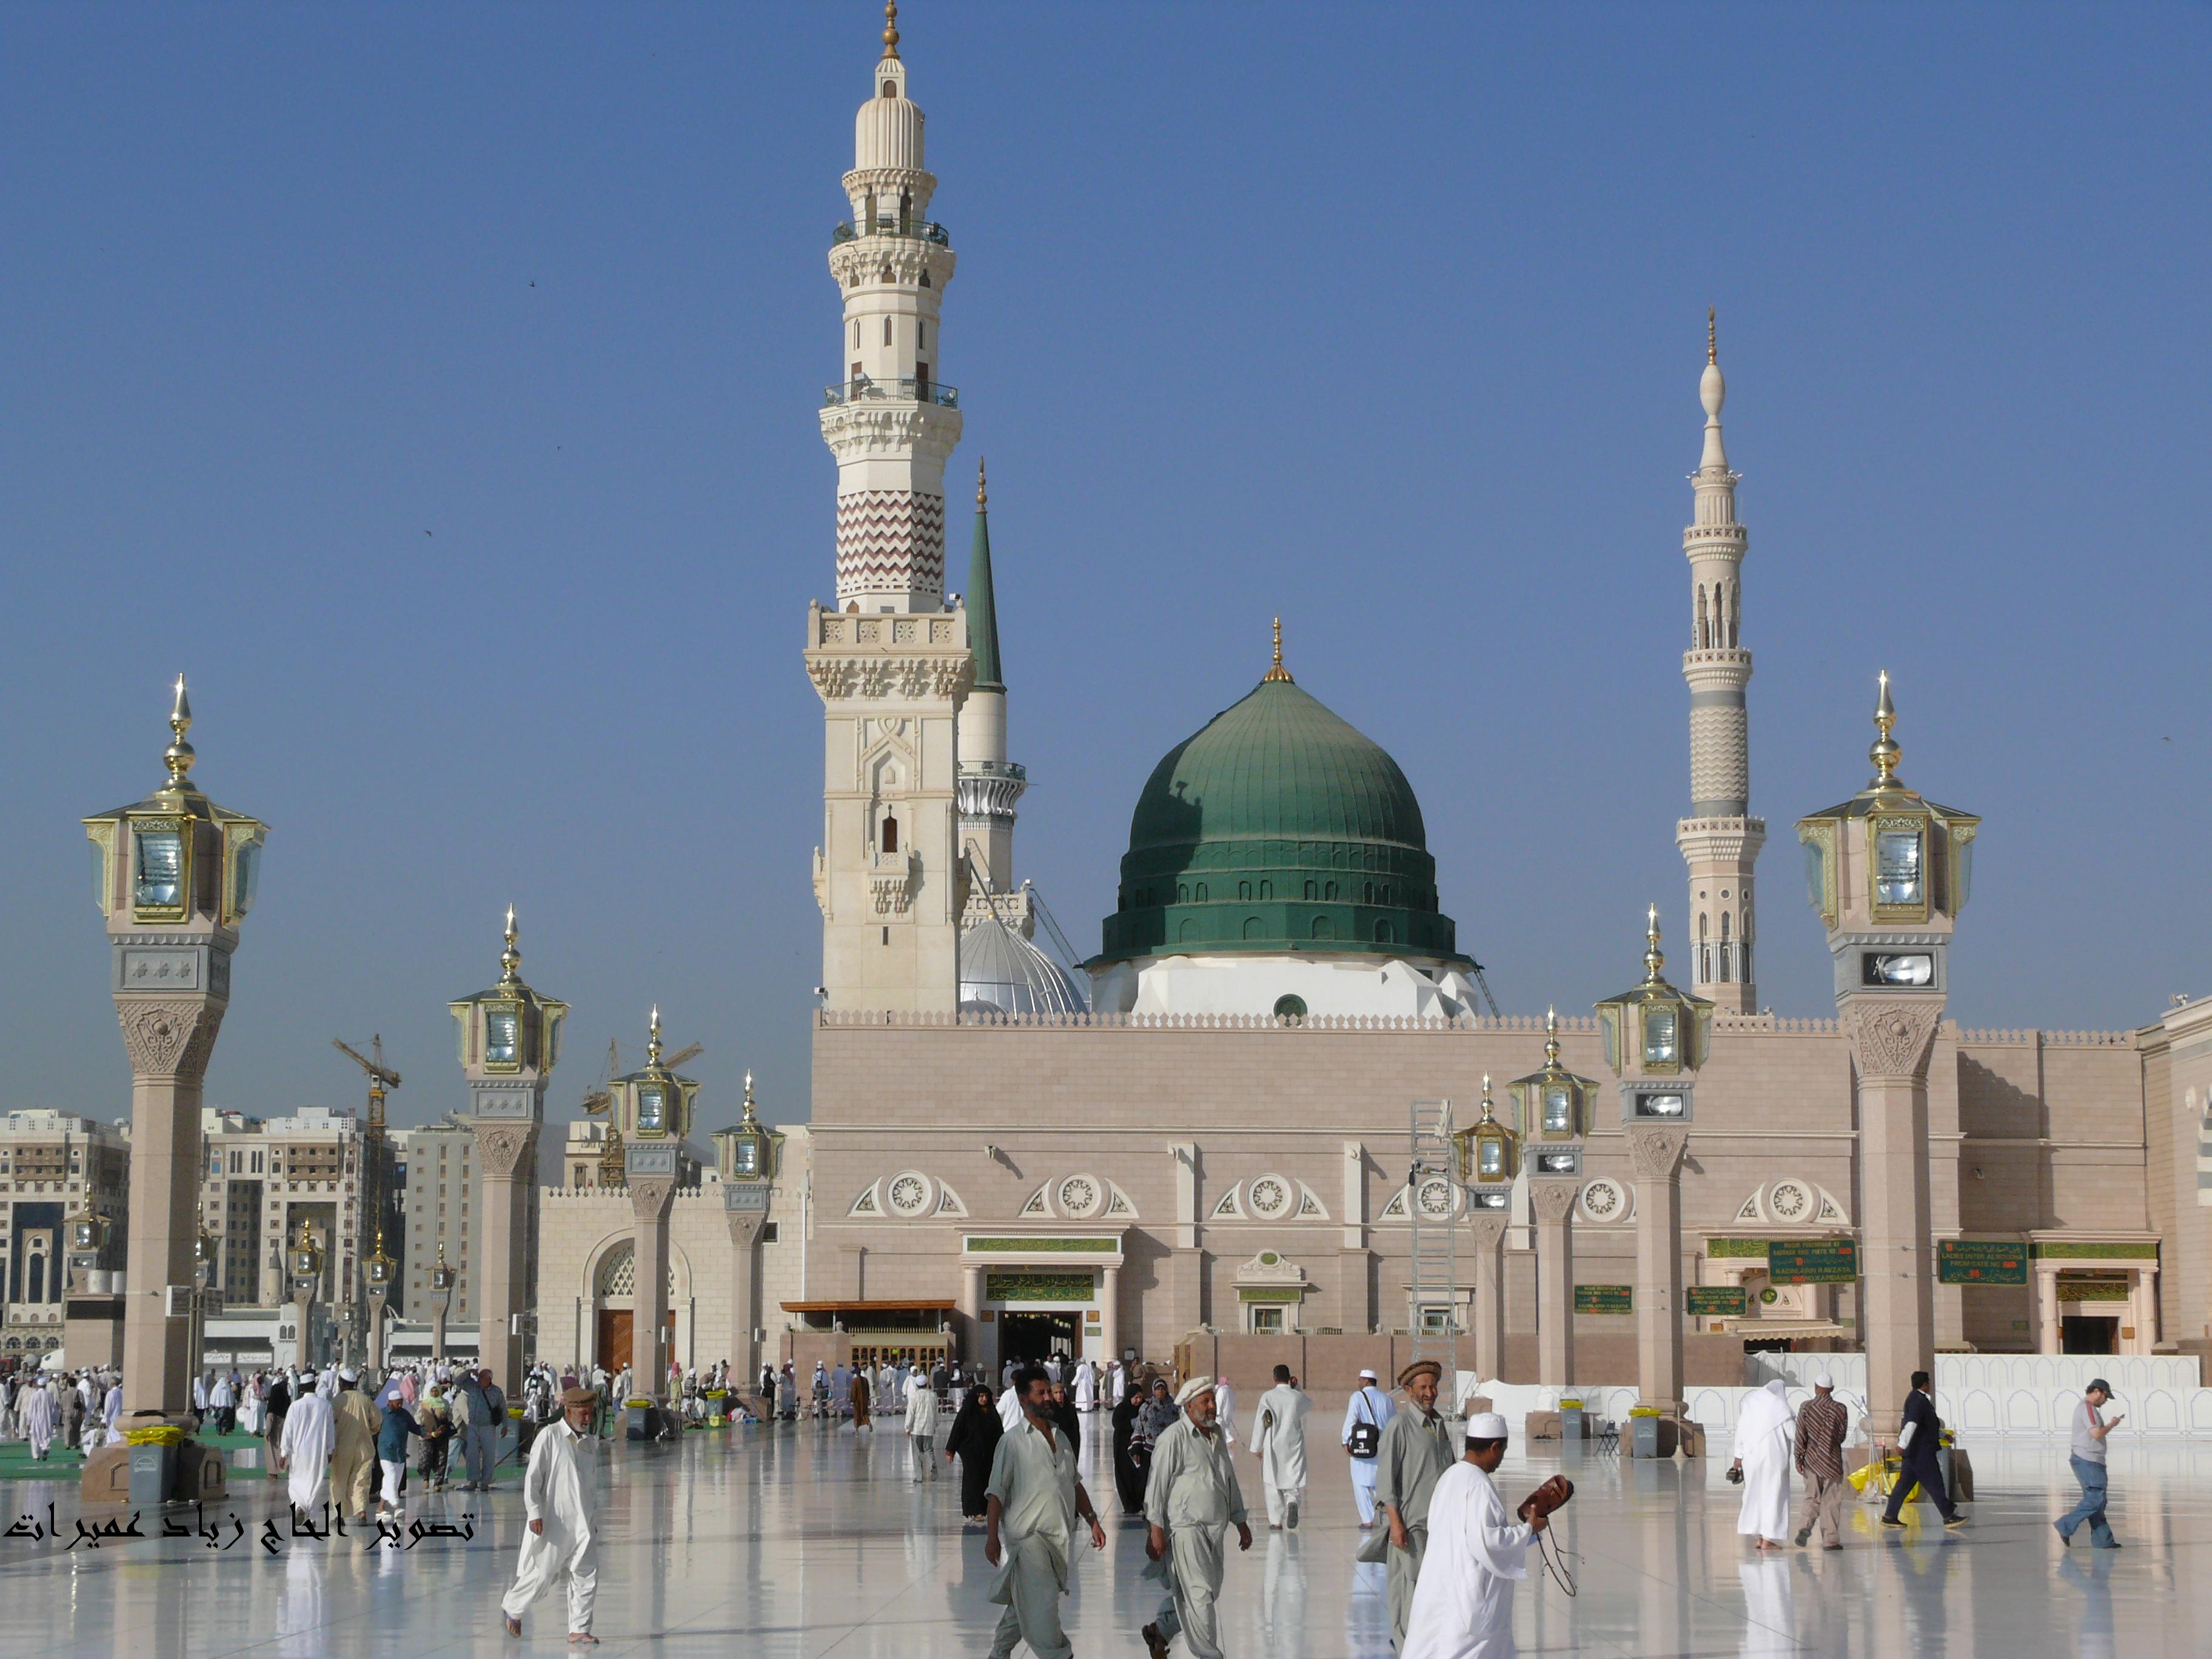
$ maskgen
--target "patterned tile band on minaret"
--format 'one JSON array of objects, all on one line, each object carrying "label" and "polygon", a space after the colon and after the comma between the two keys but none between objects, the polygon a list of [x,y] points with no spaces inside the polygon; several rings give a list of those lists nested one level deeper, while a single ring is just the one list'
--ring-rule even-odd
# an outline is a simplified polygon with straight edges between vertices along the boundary
[{"label": "patterned tile band on minaret", "polygon": [[1715,1001],[1723,1012],[1752,1012],[1758,1009],[1753,976],[1753,866],[1765,835],[1763,820],[1748,816],[1749,771],[1746,686],[1752,672],[1752,653],[1741,647],[1740,573],[1748,537],[1735,515],[1735,474],[1729,467],[1719,418],[1727,390],[1717,361],[1716,323],[1709,310],[1708,357],[1699,387],[1706,419],[1700,465],[1693,475],[1694,522],[1684,531],[1683,548],[1692,568],[1692,645],[1683,659],[1690,691],[1691,809],[1678,825],[1677,842],[1688,866],[1688,918],[1694,994]]},{"label": "patterned tile band on minaret", "polygon": [[957,392],[942,381],[939,333],[942,296],[957,265],[945,229],[926,216],[938,180],[925,168],[923,112],[906,97],[906,67],[897,54],[895,28],[886,28],[884,54],[874,69],[871,96],[857,112],[854,167],[842,179],[854,218],[838,228],[828,262],[844,302],[836,381],[825,389],[819,424],[839,465],[836,536],[836,601],[839,610],[912,612],[938,608],[945,592],[945,466],[963,430]]}]

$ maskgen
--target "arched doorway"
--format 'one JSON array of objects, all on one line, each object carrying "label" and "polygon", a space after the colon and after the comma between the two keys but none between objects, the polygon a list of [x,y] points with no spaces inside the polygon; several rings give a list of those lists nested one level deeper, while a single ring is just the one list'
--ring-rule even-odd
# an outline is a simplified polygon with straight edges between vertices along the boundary
[{"label": "arched doorway", "polygon": [[[594,1359],[611,1375],[630,1361],[634,1332],[635,1254],[633,1242],[625,1239],[611,1247],[602,1259],[594,1279],[596,1316]],[[674,1269],[672,1263],[668,1276],[668,1308],[663,1340],[670,1351],[673,1350],[676,1324]]]}]

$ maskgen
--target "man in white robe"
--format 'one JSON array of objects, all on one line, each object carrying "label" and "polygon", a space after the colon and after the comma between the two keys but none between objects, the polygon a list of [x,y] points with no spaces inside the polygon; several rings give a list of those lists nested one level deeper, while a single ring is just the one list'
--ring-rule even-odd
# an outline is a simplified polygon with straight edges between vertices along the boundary
[{"label": "man in white robe", "polygon": [[50,1386],[33,1378],[23,1385],[17,1408],[23,1432],[29,1443],[34,1461],[46,1462],[58,1426],[58,1418]]},{"label": "man in white robe", "polygon": [[1230,1525],[1237,1528],[1240,1550],[1249,1550],[1252,1537],[1231,1455],[1218,1425],[1215,1386],[1211,1377],[1196,1377],[1185,1383],[1176,1398],[1184,1413],[1155,1442],[1148,1478],[1146,1514],[1149,1527],[1146,1553],[1161,1568],[1169,1592],[1155,1620],[1141,1631],[1152,1659],[1164,1659],[1176,1634],[1181,1633],[1192,1659],[1222,1659],[1218,1603],[1224,1577],[1225,1534]]},{"label": "man in white robe", "polygon": [[566,1572],[569,1644],[597,1646],[591,1627],[597,1577],[588,1490],[594,1443],[591,1432],[598,1397],[589,1390],[576,1387],[562,1393],[562,1421],[541,1431],[533,1442],[522,1486],[528,1530],[524,1539],[515,1581],[502,1598],[503,1626],[510,1638],[521,1635],[520,1615]]},{"label": "man in white robe", "polygon": [[1526,1577],[1526,1552],[1547,1522],[1542,1516],[1520,1523],[1509,1514],[1490,1477],[1504,1459],[1508,1429],[1502,1413],[1481,1413],[1468,1420],[1464,1458],[1438,1476],[1429,1506],[1429,1540],[1399,1659],[1512,1659],[1516,1652],[1512,1629],[1513,1583]]},{"label": "man in white robe", "polygon": [[320,1392],[312,1372],[301,1379],[301,1391],[289,1412],[278,1450],[279,1462],[289,1474],[289,1494],[292,1506],[304,1516],[313,1516],[324,1502],[327,1492],[331,1457],[336,1443],[334,1413],[330,1399]]},{"label": "man in white robe", "polygon": [[1307,1473],[1304,1421],[1312,1402],[1293,1385],[1289,1366],[1279,1364],[1273,1370],[1274,1386],[1259,1398],[1253,1431],[1253,1449],[1261,1461],[1267,1510],[1270,1529],[1297,1528]]},{"label": "man in white robe", "polygon": [[1236,1424],[1236,1414],[1238,1401],[1233,1386],[1225,1376],[1216,1379],[1215,1392],[1218,1426],[1226,1444],[1233,1449],[1240,1443]]},{"label": "man in white robe", "polygon": [[1074,1401],[1079,1412],[1087,1413],[1095,1410],[1097,1401],[1097,1371],[1092,1363],[1086,1359],[1077,1364],[1074,1387]]},{"label": "man in white robe", "polygon": [[1011,1433],[1022,1423],[1024,1413],[1024,1405],[1020,1391],[1013,1382],[1009,1382],[997,1403],[1003,1432]]},{"label": "man in white robe", "polygon": [[112,1379],[106,1392],[101,1415],[106,1431],[106,1443],[120,1443],[125,1436],[119,1425],[123,1406],[123,1393],[119,1374]]},{"label": "man in white robe", "polygon": [[1739,1411],[1733,1442],[1734,1467],[1741,1471],[1743,1492],[1737,1525],[1739,1534],[1755,1538],[1757,1551],[1780,1550],[1791,1534],[1790,1479],[1794,1455],[1794,1415],[1788,1403],[1785,1382],[1778,1378],[1746,1396]]},{"label": "man in white robe", "polygon": [[1109,1409],[1121,1404],[1127,1398],[1127,1377],[1122,1363],[1118,1358],[1110,1362],[1107,1369],[1104,1394]]},{"label": "man in white robe", "polygon": [[999,1570],[988,1599],[1005,1607],[990,1649],[991,1659],[1010,1659],[1017,1643],[1025,1641],[1038,1659],[1071,1659],[1073,1650],[1061,1622],[1059,1602],[1068,1589],[1068,1565],[1077,1519],[1089,1522],[1093,1549],[1103,1549],[1106,1539],[1087,1494],[1076,1474],[1076,1449],[1053,1421],[1050,1382],[1042,1369],[1024,1368],[1014,1376],[1024,1416],[998,1443],[987,1492],[985,1559]]},{"label": "man in white robe", "polygon": [[914,1480],[917,1482],[935,1477],[935,1437],[939,1414],[939,1399],[927,1374],[917,1369],[909,1374],[904,1405],[904,1425],[909,1449],[916,1466]]},{"label": "man in white robe", "polygon": [[[1360,1370],[1360,1386],[1350,1398],[1340,1437],[1348,1454],[1352,1450],[1355,1428],[1372,1424],[1376,1442],[1395,1409],[1387,1395],[1379,1388],[1376,1373],[1371,1370]],[[1376,1456],[1363,1458],[1355,1455],[1349,1457],[1351,1480],[1362,1530],[1372,1528],[1376,1521],[1375,1489],[1380,1467]]]}]

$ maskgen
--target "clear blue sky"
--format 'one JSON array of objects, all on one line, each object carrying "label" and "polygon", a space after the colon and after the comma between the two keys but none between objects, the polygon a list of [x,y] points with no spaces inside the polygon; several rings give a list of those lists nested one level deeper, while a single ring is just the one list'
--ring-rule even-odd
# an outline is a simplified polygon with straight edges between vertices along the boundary
[{"label": "clear blue sky", "polygon": [[[1510,1011],[1577,1010],[1634,978],[1648,898],[1680,939],[1688,604],[1683,558],[1705,306],[1717,305],[1744,519],[1755,809],[1764,814],[1761,993],[1779,1012],[1832,1012],[1790,823],[1863,783],[1875,669],[1896,675],[1907,781],[1985,819],[1950,1006],[1968,1024],[2136,1025],[2212,981],[2206,921],[2212,201],[2207,9],[909,4],[901,22],[956,250],[939,368],[968,410],[956,479],[989,456],[1013,754],[1031,768],[1017,853],[1080,947],[1095,949],[1136,792],[1154,759],[1256,680],[1277,611],[1298,681],[1396,754],[1423,799],[1448,908]],[[799,662],[805,601],[830,588],[834,471],[814,411],[838,364],[838,297],[823,264],[879,19],[866,0],[793,6],[27,7],[0,13],[0,535],[5,535],[0,849],[15,943],[0,977],[6,1100],[119,1115],[129,1096],[77,820],[155,785],[169,677],[191,673],[204,785],[274,825],[210,1097],[258,1113],[360,1098],[329,1038],[385,1034],[404,1122],[463,1103],[443,1004],[494,977],[501,908],[520,906],[528,977],[577,1010],[556,1113],[584,1094],[610,1034],[634,1045],[656,1000],[675,1042],[704,1041],[702,1127],[730,1121],[747,1065],[773,1117],[803,1115],[818,932],[807,871],[820,826],[818,704]]]}]

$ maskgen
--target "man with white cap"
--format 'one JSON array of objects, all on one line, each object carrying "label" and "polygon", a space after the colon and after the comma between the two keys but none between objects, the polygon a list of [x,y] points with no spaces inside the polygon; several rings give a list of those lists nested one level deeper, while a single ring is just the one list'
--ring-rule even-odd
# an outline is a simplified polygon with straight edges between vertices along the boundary
[{"label": "man with white cap", "polygon": [[1387,1586],[1393,1643],[1402,1649],[1406,1638],[1413,1600],[1428,1540],[1430,1505],[1436,1482],[1454,1462],[1453,1440],[1443,1415],[1435,1409],[1443,1369],[1437,1360],[1419,1360],[1408,1365],[1398,1378],[1412,1407],[1392,1417],[1384,1430],[1378,1455],[1375,1498],[1388,1522]]},{"label": "man with white cap", "polygon": [[1187,1381],[1175,1398],[1184,1413],[1154,1443],[1145,1510],[1149,1526],[1146,1550],[1170,1591],[1154,1621],[1141,1632],[1152,1659],[1164,1659],[1179,1631],[1193,1659],[1221,1659],[1217,1604],[1224,1577],[1224,1541],[1230,1525],[1237,1530],[1240,1550],[1249,1550],[1252,1538],[1231,1451],[1218,1428],[1213,1380],[1201,1376]]},{"label": "man with white cap", "polygon": [[1847,1486],[1840,1454],[1849,1422],[1844,1407],[1833,1398],[1833,1378],[1825,1371],[1814,1378],[1814,1397],[1798,1409],[1794,1442],[1794,1466],[1807,1483],[1805,1504],[1794,1540],[1801,1548],[1807,1545],[1816,1521],[1820,1525],[1824,1550],[1840,1550],[1840,1523]]},{"label": "man with white cap", "polygon": [[1369,1368],[1359,1372],[1360,1386],[1348,1403],[1340,1440],[1350,1455],[1351,1479],[1362,1530],[1375,1525],[1375,1489],[1382,1433],[1395,1410],[1387,1395],[1379,1388],[1376,1372]]},{"label": "man with white cap", "polygon": [[1503,1414],[1480,1413],[1468,1422],[1464,1457],[1437,1478],[1428,1509],[1428,1545],[1425,1565],[1413,1595],[1409,1623],[1400,1645],[1401,1659],[1511,1659],[1516,1652],[1512,1629],[1512,1585],[1526,1576],[1526,1551],[1547,1522],[1540,1512],[1518,1522],[1509,1514],[1490,1477],[1503,1461],[1508,1431]]},{"label": "man with white cap", "polygon": [[1010,1659],[1018,1643],[1026,1641],[1037,1659],[1070,1659],[1073,1650],[1061,1624],[1059,1599],[1067,1593],[1074,1529],[1079,1518],[1089,1524],[1093,1549],[1103,1549],[1106,1537],[1076,1470],[1077,1449],[1054,1418],[1050,1379],[1042,1368],[1030,1364],[1017,1370],[1010,1386],[1021,1403],[1022,1415],[1014,1429],[1000,1437],[993,1457],[986,1500],[985,1559],[999,1570],[988,1598],[1005,1607],[991,1647],[992,1659]]},{"label": "man with white cap", "polygon": [[320,1392],[312,1370],[301,1378],[300,1392],[286,1416],[278,1449],[278,1461],[289,1474],[289,1497],[293,1508],[304,1516],[313,1517],[325,1501],[335,1435],[332,1410],[328,1398]]}]

